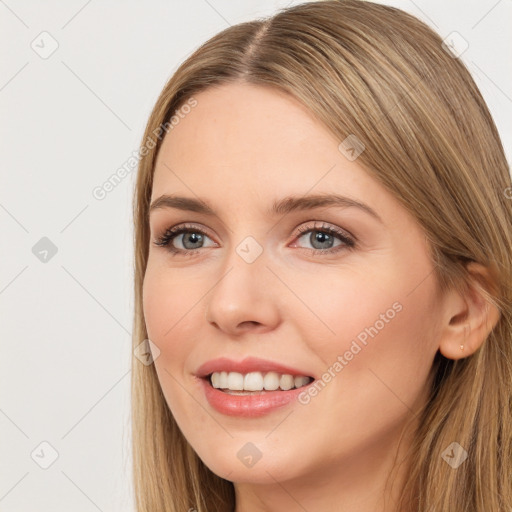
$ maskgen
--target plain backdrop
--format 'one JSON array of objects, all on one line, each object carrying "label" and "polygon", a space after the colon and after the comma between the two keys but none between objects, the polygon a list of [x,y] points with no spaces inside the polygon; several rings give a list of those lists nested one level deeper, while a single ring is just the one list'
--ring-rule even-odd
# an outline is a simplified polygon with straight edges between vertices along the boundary
[{"label": "plain backdrop", "polygon": [[[149,113],[163,86],[179,64],[203,42],[229,25],[271,14],[278,9],[297,2],[248,0],[236,2],[227,0],[155,1],[74,0],[65,2],[0,0],[0,41],[2,48],[0,83],[1,127],[1,163],[0,212],[1,232],[0,299],[1,317],[0,398],[0,508],[1,512],[57,512],[132,511],[129,413],[131,341],[133,297],[131,202],[135,170],[102,200],[95,198],[92,191],[106,181],[138,148]],[[512,144],[512,71],[510,65],[512,4],[509,0],[405,1],[381,2],[397,6],[421,18],[445,38],[456,31],[470,45],[460,58],[468,65],[494,116],[510,161]]]}]

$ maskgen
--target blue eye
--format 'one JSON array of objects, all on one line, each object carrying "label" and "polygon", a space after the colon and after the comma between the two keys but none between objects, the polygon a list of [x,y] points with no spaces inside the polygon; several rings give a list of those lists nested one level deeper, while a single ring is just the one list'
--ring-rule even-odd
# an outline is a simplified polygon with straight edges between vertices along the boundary
[{"label": "blue eye", "polygon": [[[167,229],[163,235],[154,242],[156,246],[168,247],[168,250],[172,253],[187,253],[187,255],[191,253],[196,253],[198,249],[203,248],[202,244],[205,238],[209,238],[205,232],[197,227],[184,225]],[[174,241],[181,235],[181,244],[184,248],[178,248],[173,245]]]},{"label": "blue eye", "polygon": [[[167,248],[170,253],[176,255],[181,254],[189,256],[196,254],[200,249],[218,246],[214,241],[209,245],[204,245],[206,240],[212,240],[203,229],[193,225],[178,225],[168,229],[158,238],[154,242],[155,245]],[[345,232],[338,228],[324,223],[320,226],[312,225],[298,228],[299,234],[296,238],[298,240],[305,237],[309,234],[308,240],[312,247],[300,247],[316,254],[334,253],[344,249],[351,249],[355,247],[355,240]],[[179,242],[182,247],[176,247],[175,242]]]},{"label": "blue eye", "polygon": [[[343,249],[350,249],[355,246],[355,242],[348,234],[333,226],[323,224],[318,227],[316,225],[312,227],[308,226],[297,230],[302,234],[296,239],[306,238],[312,247],[307,249],[316,253],[324,254],[325,253],[334,253]],[[336,240],[338,240],[340,244],[335,245]],[[309,238],[305,236],[309,234]]]}]

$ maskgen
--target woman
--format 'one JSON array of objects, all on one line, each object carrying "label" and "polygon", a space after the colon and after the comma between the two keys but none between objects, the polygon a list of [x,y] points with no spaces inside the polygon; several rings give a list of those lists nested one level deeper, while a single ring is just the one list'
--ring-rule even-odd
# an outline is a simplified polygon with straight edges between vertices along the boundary
[{"label": "woman", "polygon": [[456,511],[494,512],[511,510],[511,333],[512,207],[509,171],[495,124],[467,69],[428,26],[400,10],[367,2],[347,0],[308,3],[286,9],[267,19],[232,26],[209,40],[182,64],[162,91],[146,126],[134,201],[136,267],[134,349],[146,342],[155,363],[133,360],[133,439],[136,500],[140,511],[256,511],[295,510],[407,512]]}]

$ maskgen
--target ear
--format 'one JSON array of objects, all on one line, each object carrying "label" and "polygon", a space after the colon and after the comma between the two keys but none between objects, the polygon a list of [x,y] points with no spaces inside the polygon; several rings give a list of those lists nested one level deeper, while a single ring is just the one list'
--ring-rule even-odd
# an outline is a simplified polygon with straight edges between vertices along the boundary
[{"label": "ear", "polygon": [[439,344],[439,349],[443,356],[450,359],[461,359],[473,354],[480,348],[500,318],[500,311],[485,297],[486,293],[496,288],[492,280],[491,275],[485,267],[475,262],[471,262],[466,266],[470,276],[469,289],[463,294],[454,290],[450,290],[445,297],[445,311]]}]

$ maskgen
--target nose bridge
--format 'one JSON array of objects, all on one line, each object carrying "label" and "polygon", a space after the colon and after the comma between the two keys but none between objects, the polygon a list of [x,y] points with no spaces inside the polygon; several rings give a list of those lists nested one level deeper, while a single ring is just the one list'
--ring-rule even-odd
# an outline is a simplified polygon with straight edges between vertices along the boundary
[{"label": "nose bridge", "polygon": [[244,237],[237,243],[231,245],[225,256],[225,260],[222,265],[222,277],[212,291],[212,296],[217,290],[217,295],[228,294],[223,300],[230,300],[230,295],[233,294],[233,299],[239,303],[243,300],[251,298],[254,300],[258,298],[263,291],[261,285],[266,281],[265,274],[270,272],[266,267],[268,262],[266,256],[263,245],[252,234]]},{"label": "nose bridge", "polygon": [[253,265],[259,258],[261,263],[261,257],[264,251],[263,241],[259,242],[254,236],[250,235],[244,237],[240,243],[235,247],[235,251],[239,258],[244,261],[248,265]]},{"label": "nose bridge", "polygon": [[248,322],[261,324],[274,327],[278,319],[279,306],[277,302],[277,297],[268,284],[272,274],[267,267],[268,262],[266,252],[263,246],[253,235],[247,235],[240,242],[233,244],[227,252],[220,277],[207,297],[206,316],[208,321],[213,322],[226,331],[238,331],[240,324]]}]

